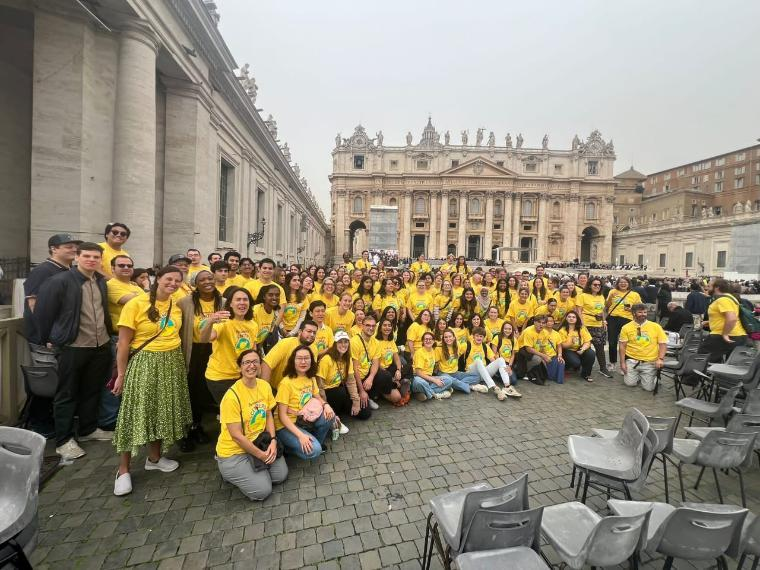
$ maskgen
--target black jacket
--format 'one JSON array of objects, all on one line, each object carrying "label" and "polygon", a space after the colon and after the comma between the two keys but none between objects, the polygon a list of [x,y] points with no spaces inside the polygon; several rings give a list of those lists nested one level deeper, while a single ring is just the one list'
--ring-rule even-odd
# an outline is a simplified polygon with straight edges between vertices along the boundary
[{"label": "black jacket", "polygon": [[674,311],[667,311],[668,320],[666,324],[663,328],[667,331],[675,332],[679,332],[683,325],[693,325],[693,318],[692,313],[682,307],[677,307]]},{"label": "black jacket", "polygon": [[[24,283],[24,289],[25,297],[34,296],[35,300],[42,286],[46,281],[54,276],[68,271],[70,269],[50,259],[48,259],[30,271]],[[25,298],[24,307],[24,335],[28,342],[36,344],[41,344],[36,326],[36,322],[33,316],[33,312],[30,308],[28,299]]]},{"label": "black jacket", "polygon": [[[75,340],[79,331],[79,323],[82,300],[82,286],[87,278],[76,267],[47,280],[40,289],[33,315],[37,325],[40,343],[44,344],[48,342],[56,346],[66,346]],[[101,293],[106,331],[112,331],[112,326],[108,306],[108,299],[106,281],[101,275],[96,273],[95,279]]]}]

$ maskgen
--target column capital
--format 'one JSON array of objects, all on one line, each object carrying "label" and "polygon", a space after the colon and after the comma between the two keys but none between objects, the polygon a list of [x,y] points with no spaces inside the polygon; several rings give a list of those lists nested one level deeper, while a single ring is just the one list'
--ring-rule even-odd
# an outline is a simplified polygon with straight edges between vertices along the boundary
[{"label": "column capital", "polygon": [[132,39],[140,42],[152,49],[157,56],[161,43],[159,37],[147,21],[135,19],[131,19],[123,23],[120,27],[120,31],[122,39]]}]

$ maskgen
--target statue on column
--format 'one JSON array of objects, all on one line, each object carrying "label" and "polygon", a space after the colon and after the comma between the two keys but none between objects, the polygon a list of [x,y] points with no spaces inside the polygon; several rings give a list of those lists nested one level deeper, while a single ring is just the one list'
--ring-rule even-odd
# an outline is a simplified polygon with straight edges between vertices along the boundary
[{"label": "statue on column", "polygon": [[271,114],[269,114],[267,120],[264,122],[271,136],[276,140],[277,138],[278,131],[276,122]]},{"label": "statue on column", "polygon": [[378,146],[382,147],[383,145],[384,136],[383,135],[382,130],[380,130],[380,131],[376,133],[377,141]]},{"label": "statue on column", "polygon": [[572,141],[572,150],[578,150],[580,144],[580,140],[577,134],[576,133]]},{"label": "statue on column", "polygon": [[493,131],[492,130],[489,134],[488,143],[487,143],[489,147],[493,148],[495,145],[495,135]]},{"label": "statue on column", "polygon": [[516,148],[520,149],[521,147],[522,149],[524,139],[521,133],[520,132],[517,136],[516,141]]},{"label": "statue on column", "polygon": [[258,87],[256,83],[255,78],[250,76],[250,67],[247,62],[240,70],[240,75],[238,78],[252,103],[255,104],[256,102]]},{"label": "statue on column", "polygon": [[411,132],[408,132],[406,136],[406,142],[407,146],[411,146],[412,144],[413,136]]},{"label": "statue on column", "polygon": [[340,132],[336,134],[335,141],[335,146],[336,148],[341,146],[341,134]]},{"label": "statue on column", "polygon": [[478,128],[476,134],[476,146],[481,146],[483,139],[484,133],[483,135],[484,129],[482,128]]},{"label": "statue on column", "polygon": [[545,134],[542,140],[542,147],[544,150],[548,149],[548,142],[549,144],[548,134]]},{"label": "statue on column", "polygon": [[507,149],[508,148],[512,148],[512,138],[510,133],[507,133],[505,140]]},{"label": "statue on column", "polygon": [[291,162],[291,154],[288,143],[286,142],[281,148],[283,155],[287,162]]},{"label": "statue on column", "polygon": [[468,143],[468,131],[466,130],[462,130],[461,133],[461,137],[462,145],[465,145],[465,147]]},{"label": "statue on column", "polygon": [[447,147],[449,145],[450,141],[450,134],[449,130],[447,130],[444,135],[444,143]]},{"label": "statue on column", "polygon": [[300,179],[300,166],[296,163],[295,163],[292,168],[293,171],[296,177]]}]

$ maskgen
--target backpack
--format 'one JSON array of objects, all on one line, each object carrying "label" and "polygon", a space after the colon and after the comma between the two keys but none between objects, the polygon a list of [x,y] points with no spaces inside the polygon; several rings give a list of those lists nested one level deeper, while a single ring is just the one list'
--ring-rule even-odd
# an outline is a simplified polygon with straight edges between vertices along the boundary
[{"label": "backpack", "polygon": [[753,312],[736,300],[736,298],[731,295],[721,295],[717,298],[726,297],[730,299],[738,305],[738,316],[742,326],[745,330],[751,339],[756,340],[760,339],[760,321],[755,317]]},{"label": "backpack", "polygon": [[[458,367],[459,371],[464,372],[467,370],[466,363],[472,348],[469,338],[466,342],[466,348],[465,353],[459,356],[459,362]],[[484,356],[487,366],[490,362],[487,355],[487,348],[488,347],[484,346]]]}]

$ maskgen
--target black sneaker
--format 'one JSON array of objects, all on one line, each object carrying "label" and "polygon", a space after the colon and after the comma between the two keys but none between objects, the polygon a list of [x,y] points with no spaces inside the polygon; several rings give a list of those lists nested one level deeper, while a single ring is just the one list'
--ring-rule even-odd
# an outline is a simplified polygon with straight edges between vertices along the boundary
[{"label": "black sneaker", "polygon": [[606,378],[610,378],[609,379],[613,378],[612,374],[609,371],[605,370],[600,370],[599,373]]}]

